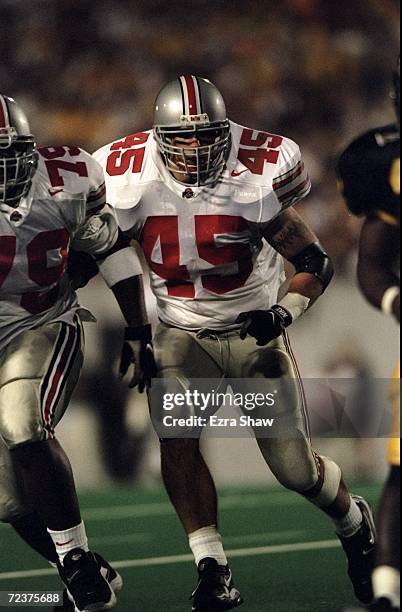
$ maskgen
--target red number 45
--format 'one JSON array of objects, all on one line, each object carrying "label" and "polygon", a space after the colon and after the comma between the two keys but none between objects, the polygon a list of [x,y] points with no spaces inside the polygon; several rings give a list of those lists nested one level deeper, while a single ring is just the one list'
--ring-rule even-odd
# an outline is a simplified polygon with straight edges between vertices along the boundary
[{"label": "red number 45", "polygon": [[282,137],[264,132],[259,132],[254,139],[253,130],[249,129],[244,129],[242,135],[240,143],[241,147],[249,147],[247,148],[239,148],[238,158],[244,166],[254,174],[263,175],[265,163],[277,164],[279,156],[279,148],[283,141]]},{"label": "red number 45", "polygon": [[149,133],[140,132],[129,136],[123,140],[115,143],[111,147],[111,152],[107,160],[106,170],[109,176],[119,176],[125,174],[130,168],[131,163],[132,165],[132,173],[140,173],[142,169],[145,153],[145,147],[140,145],[145,145],[149,137]]}]

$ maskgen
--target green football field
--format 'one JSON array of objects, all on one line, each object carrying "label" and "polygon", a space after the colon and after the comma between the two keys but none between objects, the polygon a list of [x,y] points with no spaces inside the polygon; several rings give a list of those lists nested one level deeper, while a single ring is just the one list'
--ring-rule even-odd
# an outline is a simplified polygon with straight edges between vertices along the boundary
[{"label": "green football field", "polygon": [[[280,489],[221,489],[221,529],[236,582],[245,597],[244,612],[336,612],[358,608],[346,576],[344,557],[335,537],[332,526],[322,514],[298,496]],[[100,552],[118,568],[125,582],[116,610],[122,612],[191,612],[189,597],[196,581],[194,565],[182,529],[163,492],[123,488],[81,494],[82,507],[92,548]],[[0,591],[60,590],[57,574],[19,540],[8,526],[0,525]],[[380,490],[378,486],[354,487],[355,492],[366,495],[377,508]],[[32,610],[36,608],[20,608],[13,609]]]}]

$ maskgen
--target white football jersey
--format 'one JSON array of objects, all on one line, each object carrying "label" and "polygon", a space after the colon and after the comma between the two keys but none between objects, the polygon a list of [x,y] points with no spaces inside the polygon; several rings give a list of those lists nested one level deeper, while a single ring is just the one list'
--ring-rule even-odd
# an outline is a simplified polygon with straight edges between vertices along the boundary
[{"label": "white football jersey", "polygon": [[117,223],[111,224],[108,218],[111,214],[95,214],[105,206],[105,188],[103,172],[98,163],[87,153],[78,148],[67,147],[39,148],[39,163],[29,194],[21,200],[19,207],[15,209],[0,203],[0,351],[22,331],[47,323],[62,320],[70,323],[79,307],[75,293],[71,288],[66,274],[67,260],[69,248],[77,243],[78,250],[85,250],[94,254],[109,249],[117,238]]},{"label": "white football jersey", "polygon": [[159,153],[152,131],[136,134],[102,148],[94,155],[105,170],[108,201],[115,209],[121,229],[140,243],[151,271],[151,285],[157,300],[159,317],[165,323],[189,330],[207,329],[220,330],[233,327],[240,312],[257,309],[267,309],[277,301],[279,288],[284,280],[283,259],[262,237],[265,226],[285,209],[299,201],[309,193],[311,186],[297,144],[287,138],[246,128],[231,122],[232,147],[225,171],[216,186],[195,188],[176,181],[167,170]]}]

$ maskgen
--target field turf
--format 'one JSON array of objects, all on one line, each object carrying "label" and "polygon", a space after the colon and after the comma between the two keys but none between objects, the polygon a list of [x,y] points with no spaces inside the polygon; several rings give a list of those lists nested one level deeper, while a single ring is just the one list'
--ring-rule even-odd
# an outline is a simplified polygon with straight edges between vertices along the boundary
[{"label": "field turf", "polygon": [[[221,529],[237,584],[245,597],[244,612],[336,612],[358,609],[346,575],[346,568],[343,554],[336,540],[332,526],[324,516],[300,497],[280,489],[248,489],[221,489]],[[120,595],[116,612],[191,612],[189,597],[196,581],[194,565],[181,527],[163,491],[146,491],[137,489],[117,488],[100,491],[82,493],[80,497],[92,548],[102,554],[118,568],[125,582],[124,589]],[[8,526],[0,525],[0,591],[60,590],[60,584],[56,573],[22,542]],[[377,507],[380,490],[378,486],[354,487],[355,492],[365,495]],[[18,607],[13,610],[32,611],[36,608]]]}]

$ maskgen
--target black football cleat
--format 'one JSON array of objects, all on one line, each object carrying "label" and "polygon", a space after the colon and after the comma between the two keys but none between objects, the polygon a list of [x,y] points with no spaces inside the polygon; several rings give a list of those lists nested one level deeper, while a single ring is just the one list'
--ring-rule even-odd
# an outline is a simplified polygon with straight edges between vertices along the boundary
[{"label": "black football cleat", "polygon": [[[121,591],[123,585],[123,581],[120,575],[112,568],[110,564],[97,553],[93,553],[100,567],[101,573],[107,581],[113,590],[115,594]],[[75,608],[74,604],[70,600],[68,594],[67,589],[64,589],[63,594],[63,600],[62,605],[54,607],[53,612],[75,612]]]},{"label": "black football cleat", "polygon": [[363,518],[363,522],[361,527],[355,535],[349,538],[339,537],[347,557],[349,566],[348,573],[353,586],[356,597],[363,604],[368,605],[373,603],[374,596],[371,578],[375,560],[376,531],[373,514],[368,502],[361,497],[357,496],[352,496],[362,512]]},{"label": "black football cleat", "polygon": [[96,552],[92,554],[94,554],[95,558],[98,563],[102,575],[106,580],[116,595],[118,593],[123,589],[123,579],[103,557]]},{"label": "black football cleat", "polygon": [[241,605],[243,601],[239,592],[235,587],[233,581],[232,574],[228,566],[220,566],[216,560],[211,558],[206,558],[201,561],[198,566],[199,580],[197,587],[191,597],[193,600],[192,612],[211,612],[229,610],[233,609]]},{"label": "black football cleat", "polygon": [[389,599],[384,597],[379,599],[375,601],[373,605],[367,609],[371,612],[400,612],[400,607],[395,607]]},{"label": "black football cleat", "polygon": [[[66,587],[68,597],[73,604],[73,608],[74,612],[96,612],[113,608],[116,604],[117,600],[112,586],[108,581],[107,576],[114,580],[118,590],[122,585],[122,580],[118,575],[101,557],[90,552],[86,552],[78,548],[69,552],[64,559],[63,565],[59,564],[59,573]],[[114,572],[115,576],[111,573]]]}]

